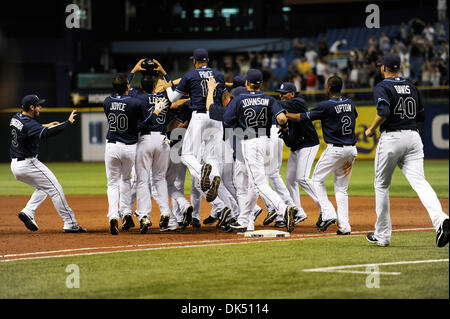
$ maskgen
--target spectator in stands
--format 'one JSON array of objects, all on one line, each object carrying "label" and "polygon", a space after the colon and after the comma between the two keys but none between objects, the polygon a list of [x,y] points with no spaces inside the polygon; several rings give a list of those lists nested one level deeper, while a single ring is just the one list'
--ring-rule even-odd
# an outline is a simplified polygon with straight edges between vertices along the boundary
[{"label": "spectator in stands", "polygon": [[329,70],[327,62],[321,58],[319,58],[316,65],[316,74],[318,78],[318,87],[319,89],[323,89],[326,82],[325,83],[325,79],[329,73]]},{"label": "spectator in stands", "polygon": [[339,53],[344,46],[347,45],[347,40],[345,39],[341,39],[343,40],[338,40],[334,42],[332,46],[330,48],[330,53],[335,54],[335,55]]},{"label": "spectator in stands", "polygon": [[423,85],[427,86],[431,85],[431,65],[429,61],[427,60],[425,60],[425,61],[421,68],[421,85]]},{"label": "spectator in stands", "polygon": [[430,81],[432,86],[439,86],[441,82],[441,75],[438,66],[434,65],[432,68],[431,74],[430,77]]},{"label": "spectator in stands", "polygon": [[447,0],[438,0],[437,3],[438,20],[441,21],[446,19],[447,5]]},{"label": "spectator in stands", "polygon": [[313,47],[312,43],[308,43],[306,47],[305,57],[306,57],[308,63],[314,68],[316,64],[316,59],[318,56],[317,52],[313,49]]},{"label": "spectator in stands", "polygon": [[410,47],[410,69],[411,81],[417,83],[421,78],[421,67],[424,61],[424,54],[425,42],[422,36],[416,34],[412,39]]},{"label": "spectator in stands", "polygon": [[369,80],[369,71],[368,66],[364,64],[360,64],[360,68],[358,74],[359,86],[363,88],[367,88],[370,87]]},{"label": "spectator in stands", "polygon": [[[390,44],[390,40],[388,36],[387,36],[385,32],[381,32],[381,34],[379,40],[379,49],[380,51],[384,51],[386,50],[385,46]],[[388,47],[387,51],[389,51],[390,47]],[[387,52],[383,52],[384,55]]]},{"label": "spectator in stands", "polygon": [[409,23],[411,27],[414,36],[415,35],[421,35],[425,27],[425,23],[421,20],[418,18],[412,18]]},{"label": "spectator in stands", "polygon": [[305,56],[306,48],[303,42],[299,41],[298,37],[293,40],[293,42],[294,58],[301,58]]},{"label": "spectator in stands", "polygon": [[377,41],[375,35],[370,35],[368,41],[368,49],[371,50],[376,50],[377,48]]},{"label": "spectator in stands", "polygon": [[329,51],[326,38],[324,37],[319,41],[318,46],[318,57],[321,58],[325,58],[329,53]]},{"label": "spectator in stands", "polygon": [[349,79],[349,83],[348,87],[351,88],[355,88],[359,86],[359,71],[360,67],[359,64],[356,64],[351,70],[348,79]]},{"label": "spectator in stands", "polygon": [[400,37],[402,42],[404,43],[408,43],[409,31],[408,25],[404,22],[402,22],[400,26]]},{"label": "spectator in stands", "polygon": [[399,52],[396,52],[399,54],[401,62],[401,69],[399,73],[399,74],[401,77],[409,79],[410,77],[410,70],[409,53],[405,46],[405,48]]},{"label": "spectator in stands", "polygon": [[305,76],[312,67],[304,57],[300,59],[300,63],[298,64],[297,69],[300,73],[301,75]]},{"label": "spectator in stands", "polygon": [[236,58],[236,64],[238,65],[239,69],[239,74],[242,75],[246,75],[248,70],[250,69],[250,61],[248,57],[245,57],[241,55],[238,55]]},{"label": "spectator in stands", "polygon": [[312,72],[312,69],[309,69],[306,76],[306,90],[314,90],[318,88],[318,80],[317,75]]}]

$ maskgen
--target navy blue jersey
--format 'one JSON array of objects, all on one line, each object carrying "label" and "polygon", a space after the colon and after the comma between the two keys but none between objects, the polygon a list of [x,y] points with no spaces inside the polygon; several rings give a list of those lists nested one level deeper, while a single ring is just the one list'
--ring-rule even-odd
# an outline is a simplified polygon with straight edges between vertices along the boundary
[{"label": "navy blue jersey", "polygon": [[410,81],[398,77],[396,78],[389,78],[385,79],[376,85],[374,89],[374,98],[376,105],[378,115],[388,119],[381,125],[380,130],[418,129],[416,124],[419,114],[424,112],[422,101],[419,93],[417,89]]},{"label": "navy blue jersey", "polygon": [[227,107],[224,116],[224,123],[225,127],[230,127],[234,128],[239,127],[245,130],[248,128],[252,128],[256,131],[259,129],[266,129],[267,135],[270,135],[270,128],[272,124],[272,117],[275,117],[284,111],[273,97],[263,94],[265,93],[252,91],[247,93],[241,94],[233,99]]},{"label": "navy blue jersey", "polygon": [[311,121],[317,120],[321,120],[324,141],[328,144],[336,144],[351,145],[356,143],[357,139],[355,133],[355,129],[356,119],[358,115],[353,101],[347,98],[341,98],[332,98],[326,101],[321,102],[313,109],[301,114],[301,118],[305,116]]},{"label": "navy blue jersey", "polygon": [[128,95],[122,96],[110,96],[105,99],[103,104],[104,110],[108,123],[108,127],[107,140],[110,142],[121,142],[127,144],[133,144],[137,143],[138,137],[138,126],[145,118],[143,102],[138,99]]},{"label": "navy blue jersey", "polygon": [[[311,147],[319,144],[319,139],[317,133],[313,124],[309,121],[298,122],[296,121],[288,120],[288,126],[289,132],[287,140],[285,140],[286,145],[293,151],[306,147]],[[300,94],[289,100],[283,101],[279,101],[280,106],[284,108],[287,112],[292,113],[304,113],[308,111],[307,105],[304,97]]]},{"label": "navy blue jersey", "polygon": [[[160,132],[165,134],[168,126],[171,120],[178,118],[178,113],[170,109],[171,104],[169,100],[165,91],[161,93],[153,93],[149,94],[139,89],[130,90],[130,95],[131,95],[142,101],[143,112],[145,113],[145,121],[143,125],[140,129],[142,134],[148,134],[151,132]],[[156,101],[161,98],[165,98],[169,104],[168,108],[167,108],[162,111],[156,117],[153,113]],[[183,120],[178,120],[181,122]]]},{"label": "navy blue jersey", "polygon": [[196,69],[184,75],[176,88],[176,91],[184,95],[188,94],[191,100],[190,107],[191,110],[206,110],[206,99],[208,91],[207,81],[212,75],[218,83],[219,83],[214,92],[214,104],[221,104],[221,98],[223,93],[226,89],[224,77],[222,73],[205,66]]},{"label": "navy blue jersey", "polygon": [[19,112],[13,116],[10,122],[11,143],[10,148],[10,154],[11,158],[23,158],[36,157],[39,150],[39,143],[41,139],[58,133],[71,124],[68,120],[50,128],[46,127],[41,124],[34,118]]}]

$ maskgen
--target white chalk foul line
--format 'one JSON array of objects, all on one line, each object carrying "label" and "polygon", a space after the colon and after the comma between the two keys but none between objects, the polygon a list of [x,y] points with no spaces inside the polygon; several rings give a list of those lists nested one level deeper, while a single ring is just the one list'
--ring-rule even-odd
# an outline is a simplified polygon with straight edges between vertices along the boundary
[{"label": "white chalk foul line", "polygon": [[[304,272],[327,272],[342,273],[363,274],[367,275],[369,274],[392,275],[400,275],[400,272],[384,272],[372,271],[367,268],[372,267],[387,266],[396,265],[413,264],[430,263],[445,262],[449,262],[449,258],[445,259],[425,260],[407,261],[391,262],[366,264],[348,265],[329,267],[318,268],[310,269],[303,269]],[[342,270],[344,269],[361,268],[366,266],[366,271],[356,271]]]},{"label": "white chalk foul line", "polygon": [[[343,236],[339,236],[335,234],[325,234],[304,234],[292,235],[291,237],[279,238],[270,238],[263,240],[258,240],[251,238],[242,238],[215,240],[209,240],[182,242],[171,242],[159,243],[141,244],[117,246],[92,247],[58,250],[34,252],[15,254],[0,255],[0,259],[5,258],[11,258],[11,259],[0,260],[0,262],[5,262],[23,260],[28,260],[44,258],[52,258],[78,256],[113,253],[137,251],[143,251],[178,248],[203,247],[236,244],[258,243],[276,241],[294,240],[315,239],[335,237],[343,238]],[[401,229],[393,230],[393,232],[412,231],[434,230],[434,228],[413,228],[411,229]],[[61,254],[64,253],[100,250],[105,250],[107,249],[112,251],[92,252],[87,253]],[[358,231],[356,232],[352,232],[351,236],[359,234],[364,234],[369,231]],[[56,254],[58,255],[46,256],[38,256],[41,255],[46,255],[49,254]],[[151,248],[142,248],[152,246]],[[19,257],[14,259],[10,257]]]}]

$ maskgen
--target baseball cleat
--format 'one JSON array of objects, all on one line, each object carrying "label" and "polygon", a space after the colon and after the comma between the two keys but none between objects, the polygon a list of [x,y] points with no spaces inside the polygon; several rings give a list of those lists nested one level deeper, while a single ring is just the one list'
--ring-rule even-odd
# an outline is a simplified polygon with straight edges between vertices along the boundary
[{"label": "baseball cleat", "polygon": [[366,236],[367,241],[372,244],[377,244],[379,246],[384,247],[389,246],[389,243],[383,243],[378,241],[375,236],[374,233],[368,233]]},{"label": "baseball cleat", "polygon": [[298,211],[299,210],[295,207],[293,206],[289,206],[286,208],[285,219],[286,228],[288,232],[292,232],[294,228],[294,220],[295,216]]},{"label": "baseball cleat", "polygon": [[320,212],[318,219],[316,223],[317,230],[318,230],[320,225],[322,222],[322,215]]},{"label": "baseball cleat", "polygon": [[331,219],[329,220],[325,220],[327,221],[322,220],[320,224],[317,228],[318,231],[321,232],[325,232],[330,225],[335,223],[336,221],[336,219]]},{"label": "baseball cleat", "polygon": [[209,176],[212,170],[212,166],[209,164],[204,164],[201,171],[201,178],[200,182],[201,190],[204,192],[208,191],[210,188],[210,181]]},{"label": "baseball cleat", "polygon": [[227,208],[229,207],[224,207],[219,213],[219,220],[216,226],[218,228],[224,225],[225,221],[231,212],[231,209]]},{"label": "baseball cleat", "polygon": [[200,228],[201,226],[200,220],[196,218],[192,218],[191,224],[193,228]]},{"label": "baseball cleat", "polygon": [[168,228],[168,224],[170,219],[169,215],[162,215],[160,221],[159,225],[160,229],[160,231],[166,231]]},{"label": "baseball cleat", "polygon": [[63,229],[62,233],[87,233],[87,230],[78,225],[75,226],[69,229]]},{"label": "baseball cleat", "polygon": [[210,216],[206,218],[203,222],[203,224],[208,225],[213,224],[217,219],[217,218]]},{"label": "baseball cleat", "polygon": [[296,225],[306,220],[307,219],[307,215],[305,214],[306,215],[296,216],[294,219],[294,225]]},{"label": "baseball cleat", "polygon": [[256,221],[256,220],[261,213],[262,213],[263,209],[257,209],[259,210],[255,212],[254,217],[254,221]]},{"label": "baseball cleat", "polygon": [[266,226],[273,222],[275,219],[277,215],[277,211],[275,210],[273,210],[269,212],[268,213],[266,217],[263,222],[263,225]]},{"label": "baseball cleat", "polygon": [[119,234],[119,230],[118,223],[117,219],[114,218],[110,220],[110,233],[113,235],[117,235]]},{"label": "baseball cleat", "polygon": [[276,221],[274,227],[277,228],[282,228],[286,227],[286,223],[283,221]]},{"label": "baseball cleat", "polygon": [[246,230],[247,227],[240,224],[236,221],[234,222],[229,224],[230,227],[234,229],[241,230]]},{"label": "baseball cleat", "polygon": [[342,232],[341,230],[338,230],[336,234],[339,235],[349,235],[352,233],[350,231],[346,232]]},{"label": "baseball cleat", "polygon": [[438,247],[444,247],[449,241],[449,218],[448,218],[444,220],[440,226],[437,232],[436,239],[436,243]]},{"label": "baseball cleat", "polygon": [[192,219],[193,207],[191,206],[189,206],[185,211],[183,215],[183,220],[182,222],[185,227],[189,225],[191,223]]},{"label": "baseball cleat", "polygon": [[142,234],[146,234],[148,230],[148,229],[152,224],[148,217],[143,217],[140,222],[140,233]]},{"label": "baseball cleat", "polygon": [[211,202],[215,200],[218,194],[218,189],[220,185],[221,181],[221,179],[219,176],[215,176],[213,179],[212,184],[206,195],[206,198],[207,202]]},{"label": "baseball cleat", "polygon": [[29,217],[26,213],[22,212],[21,211],[18,215],[18,218],[25,224],[26,228],[30,230],[31,231],[37,231],[38,229],[38,227],[36,223],[33,218]]},{"label": "baseball cleat", "polygon": [[183,230],[187,227],[182,223],[184,222],[178,222],[178,228],[179,230]]},{"label": "baseball cleat", "polygon": [[232,217],[234,218],[230,218],[230,219],[223,227],[222,225],[223,231],[228,233],[233,232],[234,229],[230,226],[232,224],[236,222],[237,221],[236,218]]},{"label": "baseball cleat", "polygon": [[132,214],[127,214],[129,215],[125,215],[122,220],[122,230],[125,231],[126,231],[135,226],[132,216]]}]

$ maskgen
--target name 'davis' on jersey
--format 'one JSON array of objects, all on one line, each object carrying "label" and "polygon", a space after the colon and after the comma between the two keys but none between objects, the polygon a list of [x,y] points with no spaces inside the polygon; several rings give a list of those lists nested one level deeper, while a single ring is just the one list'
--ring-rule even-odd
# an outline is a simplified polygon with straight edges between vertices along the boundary
[{"label": "name 'davis' on jersey", "polygon": [[116,102],[111,102],[110,110],[114,110],[125,111],[126,103]]},{"label": "name 'davis' on jersey", "polygon": [[213,76],[213,71],[200,71],[198,72],[200,77],[203,78],[208,79]]},{"label": "name 'davis' on jersey", "polygon": [[410,94],[410,89],[409,85],[394,85],[394,87],[398,94]]},{"label": "name 'davis' on jersey", "polygon": [[268,106],[269,104],[269,99],[265,98],[247,98],[242,100],[243,106],[244,107],[253,106],[257,105]]},{"label": "name 'davis' on jersey", "polygon": [[336,113],[338,114],[342,112],[351,112],[352,110],[352,105],[350,104],[340,104],[335,106]]}]

